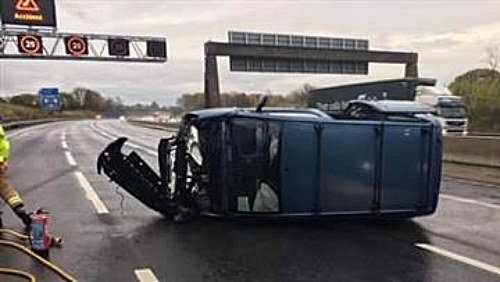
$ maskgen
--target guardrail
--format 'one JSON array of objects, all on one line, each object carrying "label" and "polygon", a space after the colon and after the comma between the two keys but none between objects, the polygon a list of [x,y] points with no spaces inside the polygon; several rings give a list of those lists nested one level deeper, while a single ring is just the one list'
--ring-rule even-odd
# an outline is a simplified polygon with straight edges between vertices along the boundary
[{"label": "guardrail", "polygon": [[[496,168],[500,168],[500,138],[490,133],[474,133],[476,136],[444,136],[443,141],[443,160],[446,162]],[[135,120],[127,120],[130,122],[143,126],[156,129],[176,129],[179,125],[176,123],[163,123]]]},{"label": "guardrail", "polygon": [[474,136],[472,137],[478,136],[495,137],[499,137],[500,139],[500,133],[496,132],[470,132],[469,131],[468,136]]},{"label": "guardrail", "polygon": [[462,164],[474,165],[497,168],[500,168],[500,138],[496,137],[478,136],[457,137],[449,136],[444,137],[443,158],[444,161],[452,162]]},{"label": "guardrail", "polygon": [[2,124],[4,130],[9,130],[13,129],[18,128],[35,125],[51,122],[69,120],[69,118],[47,118],[45,119],[28,120],[20,121],[11,121],[5,122],[5,120]]}]

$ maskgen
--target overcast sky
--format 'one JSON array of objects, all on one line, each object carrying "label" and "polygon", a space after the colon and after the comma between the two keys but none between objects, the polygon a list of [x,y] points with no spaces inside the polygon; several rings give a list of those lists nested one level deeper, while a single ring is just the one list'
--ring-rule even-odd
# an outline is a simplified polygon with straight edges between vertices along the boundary
[{"label": "overcast sky", "polygon": [[[154,64],[54,61],[0,60],[0,95],[4,96],[24,92],[34,93],[43,87],[57,87],[63,91],[70,91],[76,87],[85,87],[99,91],[105,97],[120,97],[127,103],[149,103],[154,100],[163,105],[172,105],[182,93],[202,92],[203,88],[203,43],[209,40],[226,42],[228,30],[369,39],[371,50],[411,51],[419,53],[419,66],[420,76],[437,78],[440,85],[448,84],[457,76],[470,69],[487,66],[483,61],[488,47],[500,45],[500,0],[454,0],[387,1],[280,0],[183,1],[155,0],[56,0],[58,31],[63,32],[74,32],[166,37],[168,42],[168,63]],[[369,75],[298,74],[286,74],[229,72],[227,59],[219,58],[219,71],[221,92],[236,91],[285,94],[299,88],[305,83],[320,87],[355,81],[403,77],[404,65],[370,64]]]}]

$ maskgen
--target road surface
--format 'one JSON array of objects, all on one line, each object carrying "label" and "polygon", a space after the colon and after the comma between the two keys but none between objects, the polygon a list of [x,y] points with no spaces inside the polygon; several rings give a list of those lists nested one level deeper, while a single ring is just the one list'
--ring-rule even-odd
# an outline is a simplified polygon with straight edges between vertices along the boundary
[{"label": "road surface", "polygon": [[[443,181],[438,211],[432,216],[400,221],[341,220],[325,222],[278,221],[266,222],[204,219],[187,224],[173,224],[147,208],[96,172],[96,159],[99,152],[111,141],[120,136],[130,137],[128,150],[135,149],[155,168],[157,163],[156,148],[159,139],[172,133],[139,127],[117,120],[88,120],[51,123],[8,132],[13,146],[9,172],[12,181],[23,196],[30,211],[43,206],[52,213],[51,232],[65,239],[64,248],[51,250],[51,261],[81,281],[319,281],[500,281],[500,187],[447,179]],[[0,267],[15,267],[35,274],[40,281],[63,281],[24,255],[0,245]],[[20,229],[22,225],[4,205],[4,222],[9,227]],[[2,275],[0,281],[23,281]]]}]

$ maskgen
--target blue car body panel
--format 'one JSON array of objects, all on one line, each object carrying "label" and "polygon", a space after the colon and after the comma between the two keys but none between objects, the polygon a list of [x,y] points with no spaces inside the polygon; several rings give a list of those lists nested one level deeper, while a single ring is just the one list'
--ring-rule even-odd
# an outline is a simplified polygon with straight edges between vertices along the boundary
[{"label": "blue car body panel", "polygon": [[376,183],[377,151],[378,151],[377,132],[378,122],[360,123],[336,122],[338,123],[328,123],[324,125],[321,138],[321,144],[320,191],[321,199],[320,204],[322,213],[369,213],[373,211],[374,205],[374,191]]},{"label": "blue car body panel", "polygon": [[282,212],[286,214],[313,214],[317,209],[317,192],[318,188],[317,177],[318,165],[317,161],[318,151],[318,137],[314,123],[300,122],[288,122],[284,124],[281,142],[281,154],[280,158],[281,162],[280,173],[281,202]]}]

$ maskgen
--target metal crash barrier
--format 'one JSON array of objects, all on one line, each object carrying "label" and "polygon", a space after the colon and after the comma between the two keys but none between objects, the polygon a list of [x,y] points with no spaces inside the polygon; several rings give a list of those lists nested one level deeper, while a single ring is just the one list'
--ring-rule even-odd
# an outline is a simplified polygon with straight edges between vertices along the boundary
[{"label": "metal crash barrier", "polygon": [[2,123],[4,130],[9,130],[24,127],[36,125],[45,123],[61,121],[69,120],[71,119],[65,118],[48,118],[44,119],[27,120],[17,121],[5,121]]},{"label": "metal crash barrier", "polygon": [[474,165],[498,168],[500,168],[500,137],[475,136],[459,137],[449,136],[444,137],[444,144],[443,161],[452,162],[462,164]]}]

